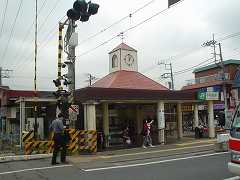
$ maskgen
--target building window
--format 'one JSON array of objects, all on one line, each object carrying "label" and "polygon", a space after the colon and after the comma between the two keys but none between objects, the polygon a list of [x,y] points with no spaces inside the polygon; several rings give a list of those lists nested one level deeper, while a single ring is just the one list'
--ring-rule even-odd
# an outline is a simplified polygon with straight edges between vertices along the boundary
[{"label": "building window", "polygon": [[114,68],[118,66],[118,62],[117,55],[113,55],[112,58],[112,68]]}]

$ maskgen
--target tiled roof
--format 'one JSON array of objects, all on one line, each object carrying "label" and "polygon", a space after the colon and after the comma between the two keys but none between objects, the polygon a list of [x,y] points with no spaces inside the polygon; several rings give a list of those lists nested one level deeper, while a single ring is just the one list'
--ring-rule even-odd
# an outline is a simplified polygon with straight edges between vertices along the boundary
[{"label": "tiled roof", "polygon": [[[213,64],[206,66],[195,69],[193,72],[194,73],[205,71],[211,69],[219,67],[214,63],[215,64]],[[236,65],[240,65],[240,60],[229,59],[229,60],[224,61],[224,65],[235,64]]]},{"label": "tiled roof", "polygon": [[136,52],[138,51],[133,48],[129,46],[124,43],[122,43],[116,47],[110,52],[108,53],[111,53],[119,49],[122,49],[132,51],[136,51]]},{"label": "tiled roof", "polygon": [[[205,87],[211,87],[209,86],[219,85],[223,84],[223,81],[217,80],[213,81],[204,83],[195,84],[182,87],[182,90],[197,89]],[[225,82],[230,84],[233,82],[230,81]]]},{"label": "tiled roof", "polygon": [[93,87],[106,88],[112,88],[131,89],[139,89],[158,90],[169,90],[169,89],[162,85],[149,78],[138,72],[133,71],[129,71],[121,70],[122,71],[118,71],[111,73],[99,80],[91,86]]}]

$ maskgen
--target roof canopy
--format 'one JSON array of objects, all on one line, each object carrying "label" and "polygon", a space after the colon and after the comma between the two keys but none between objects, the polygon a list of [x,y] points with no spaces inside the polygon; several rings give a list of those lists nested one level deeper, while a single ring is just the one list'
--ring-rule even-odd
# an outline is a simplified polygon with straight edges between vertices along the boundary
[{"label": "roof canopy", "polygon": [[144,100],[144,101],[149,100],[155,101],[162,100],[168,100],[179,101],[177,100],[186,101],[195,101],[196,99],[196,92],[195,90],[175,91],[157,90],[135,89],[126,89],[110,88],[106,88],[86,87],[88,88],[79,89],[75,91],[75,100],[79,102],[94,101],[99,101],[103,100],[108,101],[108,100],[112,101],[127,100],[127,101],[132,100],[137,100],[135,101]]},{"label": "roof canopy", "polygon": [[131,89],[138,89],[157,90],[169,90],[169,89],[138,72],[133,71],[129,71],[121,70],[122,71],[118,71],[111,73],[99,80],[91,86],[93,87],[106,88],[112,88]]}]

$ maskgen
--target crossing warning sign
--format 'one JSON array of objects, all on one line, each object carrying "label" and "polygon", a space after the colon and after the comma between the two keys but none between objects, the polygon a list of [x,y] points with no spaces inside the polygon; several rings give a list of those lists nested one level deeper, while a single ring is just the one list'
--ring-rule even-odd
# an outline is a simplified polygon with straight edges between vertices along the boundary
[{"label": "crossing warning sign", "polygon": [[79,113],[79,106],[77,105],[71,105],[69,108],[69,117],[70,121],[76,121],[77,120],[77,116]]}]

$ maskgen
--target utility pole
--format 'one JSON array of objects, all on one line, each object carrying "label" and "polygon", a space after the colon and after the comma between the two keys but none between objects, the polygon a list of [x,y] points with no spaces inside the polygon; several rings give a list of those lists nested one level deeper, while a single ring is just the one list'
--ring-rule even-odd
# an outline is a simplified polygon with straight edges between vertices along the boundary
[{"label": "utility pole", "polygon": [[[214,56],[215,64],[221,68],[220,76],[223,83],[222,82],[222,87],[224,102],[224,108],[225,116],[226,124],[230,120],[228,116],[228,109],[227,96],[226,79],[225,72],[225,68],[222,55],[221,43],[217,43],[214,38],[214,33],[213,35],[213,39],[202,44],[204,45],[201,46],[209,46],[213,47],[214,53],[213,52]],[[219,54],[216,53],[216,45],[218,45],[219,50]],[[218,61],[216,55],[219,55],[220,59]]]},{"label": "utility pole", "polygon": [[93,81],[97,79],[97,78],[90,73],[86,74],[88,75],[88,79],[87,82],[89,82],[89,86],[91,86]]},{"label": "utility pole", "polygon": [[37,24],[38,22],[36,21],[38,20],[37,17],[37,12],[38,8],[37,4],[37,0],[35,0],[35,41],[34,46],[35,50],[34,65],[34,138],[37,139],[38,137],[38,130],[37,113],[37,78],[36,80],[37,76],[37,27],[38,29]]},{"label": "utility pole", "polygon": [[2,80],[4,78],[10,78],[9,72],[13,71],[14,70],[4,69],[1,67],[0,68],[0,86],[2,86],[3,85]]},{"label": "utility pole", "polygon": [[165,70],[171,71],[167,73],[163,73],[161,76],[161,78],[165,78],[163,79],[170,78],[171,80],[171,86],[169,86],[169,89],[174,90],[174,81],[173,77],[172,64],[170,63],[162,62],[158,62],[158,65],[160,65],[164,64],[165,66]]}]

